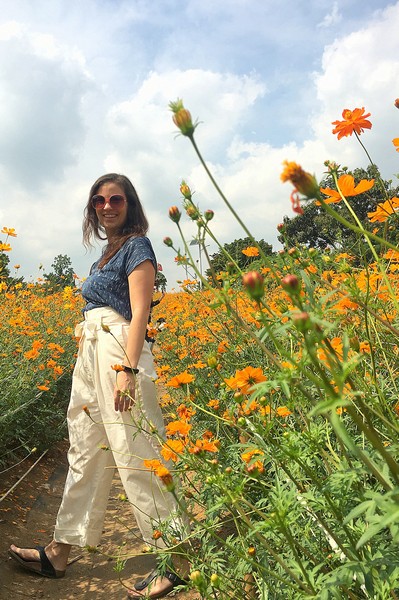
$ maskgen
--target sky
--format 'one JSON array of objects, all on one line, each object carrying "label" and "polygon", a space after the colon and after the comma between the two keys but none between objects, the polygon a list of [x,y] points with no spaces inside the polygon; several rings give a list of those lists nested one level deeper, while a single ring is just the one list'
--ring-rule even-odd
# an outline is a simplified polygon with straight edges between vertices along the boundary
[{"label": "sky", "polygon": [[[168,235],[177,247],[184,248],[175,224],[168,217],[169,206],[181,204],[180,184],[183,179],[188,183],[201,210],[212,209],[216,215],[211,223],[213,235],[223,244],[246,236],[212,185],[187,138],[178,135],[168,104],[180,97],[198,124],[195,136],[201,152],[221,189],[255,238],[264,240],[278,250],[277,227],[285,215],[293,217],[289,197],[292,188],[280,180],[283,160],[294,160],[322,180],[325,160],[333,160],[352,169],[369,165],[364,151],[353,136],[338,141],[332,134],[332,121],[340,119],[344,108],[365,107],[374,126],[360,137],[385,178],[397,182],[399,159],[391,140],[399,135],[399,112],[393,104],[399,93],[399,2],[378,0],[97,0],[0,0],[0,227],[14,228],[18,236],[11,241],[10,267],[21,264],[19,273],[32,282],[51,269],[52,260],[60,254],[69,256],[77,276],[84,277],[100,253],[101,245],[87,253],[82,244],[82,218],[90,187],[99,176],[110,171],[126,174],[135,185],[150,223],[149,235],[170,290],[179,288],[176,282],[185,278],[185,271],[175,263],[175,253],[162,243]],[[184,215],[181,226],[188,243],[196,236],[196,226]],[[207,241],[209,254],[217,252],[216,243]],[[198,247],[192,246],[194,260],[199,261]]]}]

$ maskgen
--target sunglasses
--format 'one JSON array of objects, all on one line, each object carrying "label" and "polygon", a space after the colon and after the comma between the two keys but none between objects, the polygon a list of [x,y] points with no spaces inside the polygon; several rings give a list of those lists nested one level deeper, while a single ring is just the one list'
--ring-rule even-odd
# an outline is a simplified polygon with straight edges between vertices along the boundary
[{"label": "sunglasses", "polygon": [[116,194],[106,198],[101,195],[94,195],[91,199],[91,204],[94,209],[103,209],[107,201],[112,208],[120,208],[126,202],[125,198],[121,195]]}]

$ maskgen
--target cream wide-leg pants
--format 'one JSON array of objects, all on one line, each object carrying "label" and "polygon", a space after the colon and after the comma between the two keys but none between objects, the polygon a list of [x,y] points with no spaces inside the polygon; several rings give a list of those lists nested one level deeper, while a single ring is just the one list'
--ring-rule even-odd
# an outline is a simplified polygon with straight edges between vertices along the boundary
[{"label": "cream wide-leg pants", "polygon": [[[113,394],[117,374],[110,366],[123,363],[129,323],[111,308],[98,308],[85,312],[85,320],[77,329],[82,329],[78,356],[73,375],[71,397],[67,415],[70,443],[68,455],[69,467],[62,501],[56,521],[54,540],[61,543],[82,546],[96,546],[100,541],[109,494],[115,467],[117,468],[143,538],[149,544],[163,546],[162,538],[154,542],[152,535],[157,523],[175,518],[175,527],[181,530],[175,501],[172,495],[152,472],[144,467],[143,459],[161,459],[156,436],[149,431],[156,429],[160,436],[164,437],[164,424],[157,398],[154,380],[156,376],[151,352],[145,341],[138,367],[140,371],[137,376],[136,401],[131,411],[115,412]],[[102,325],[108,326],[111,333],[104,331]],[[90,411],[90,418],[84,410],[84,406]]]}]

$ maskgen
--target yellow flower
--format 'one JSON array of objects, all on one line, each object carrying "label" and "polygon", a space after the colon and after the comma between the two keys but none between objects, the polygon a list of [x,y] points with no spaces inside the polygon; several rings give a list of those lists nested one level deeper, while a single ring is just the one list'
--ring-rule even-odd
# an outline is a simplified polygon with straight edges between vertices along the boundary
[{"label": "yellow flower", "polygon": [[17,235],[14,228],[10,228],[4,227],[3,228],[1,231],[1,233],[5,234],[8,236],[12,237],[16,237]]}]

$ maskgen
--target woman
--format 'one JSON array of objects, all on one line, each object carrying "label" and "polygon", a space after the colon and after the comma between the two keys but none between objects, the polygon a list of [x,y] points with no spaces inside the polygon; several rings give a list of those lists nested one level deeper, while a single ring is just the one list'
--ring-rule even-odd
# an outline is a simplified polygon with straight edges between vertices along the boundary
[{"label": "woman", "polygon": [[[174,521],[174,530],[183,528],[172,496],[152,473],[144,468],[143,459],[159,459],[159,448],[149,429],[149,423],[163,438],[164,426],[156,395],[152,355],[145,338],[157,264],[151,244],[147,237],[148,223],[135,189],[127,177],[112,173],[100,177],[91,188],[83,223],[83,241],[89,247],[93,238],[106,239],[107,243],[100,259],[93,266],[82,288],[82,294],[86,301],[84,312],[85,320],[78,328],[81,337],[78,356],[73,375],[71,397],[67,418],[70,438],[69,467],[62,501],[57,518],[53,539],[46,547],[22,548],[11,545],[10,556],[26,569],[47,577],[64,577],[71,546],[96,546],[100,541],[113,472],[116,466],[144,539],[148,544],[154,544],[153,533],[161,521]],[[185,583],[173,569],[161,575],[156,571],[130,591],[127,598],[162,598],[176,586]]]}]

